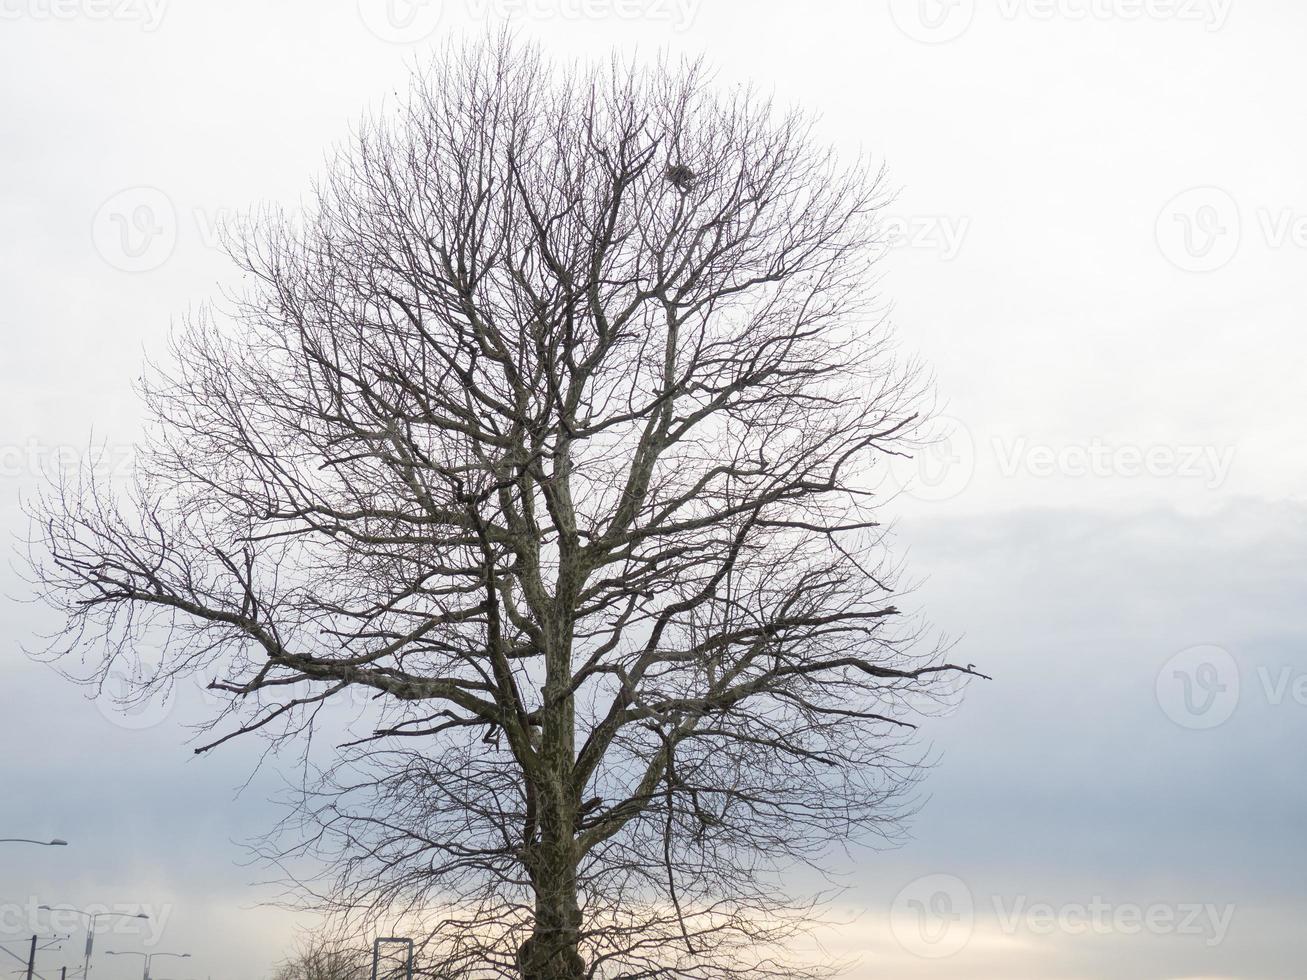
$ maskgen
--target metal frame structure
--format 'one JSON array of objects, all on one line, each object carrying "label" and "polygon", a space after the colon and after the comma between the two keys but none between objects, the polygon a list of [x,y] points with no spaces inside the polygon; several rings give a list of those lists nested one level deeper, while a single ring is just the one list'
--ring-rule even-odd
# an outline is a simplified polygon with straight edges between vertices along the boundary
[{"label": "metal frame structure", "polygon": [[399,937],[379,937],[374,940],[372,961],[371,980],[378,980],[378,969],[382,944],[401,944],[407,946],[407,957],[405,965],[405,980],[413,980],[414,972],[414,942],[411,938]]}]

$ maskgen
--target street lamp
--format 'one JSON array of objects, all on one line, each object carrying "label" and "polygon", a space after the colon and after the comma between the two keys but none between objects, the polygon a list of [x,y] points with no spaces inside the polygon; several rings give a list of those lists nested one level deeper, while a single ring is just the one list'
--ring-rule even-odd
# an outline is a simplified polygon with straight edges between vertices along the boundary
[{"label": "street lamp", "polygon": [[27,843],[42,846],[67,846],[68,842],[62,839],[56,838],[49,841],[42,841],[30,839],[16,838],[8,838],[6,839],[0,839],[0,843]]},{"label": "street lamp", "polygon": [[83,980],[89,980],[96,922],[99,917],[128,917],[142,919],[148,919],[148,915],[141,913],[137,914],[108,912],[92,913],[68,907],[52,907],[42,904],[39,909],[49,911],[65,911],[80,915],[89,921],[86,941]]},{"label": "street lamp", "polygon": [[140,955],[144,957],[144,967],[143,980],[150,980],[150,965],[153,958],[157,956],[170,956],[180,958],[190,958],[191,954],[187,953],[158,952],[146,953],[138,951],[106,951],[106,955]]}]

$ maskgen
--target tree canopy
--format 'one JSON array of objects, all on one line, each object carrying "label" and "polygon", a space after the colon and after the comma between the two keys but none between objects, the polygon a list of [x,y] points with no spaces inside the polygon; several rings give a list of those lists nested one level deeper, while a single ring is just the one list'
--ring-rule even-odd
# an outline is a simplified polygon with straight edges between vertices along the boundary
[{"label": "tree canopy", "polygon": [[90,480],[59,485],[36,509],[43,593],[67,615],[67,630],[48,653],[70,667],[89,655],[94,681],[128,657],[142,634],[163,631],[164,660],[142,691],[200,672],[227,701],[206,748],[249,732],[302,743],[321,706],[360,690],[375,698],[370,730],[340,752],[300,801],[297,848],[330,861],[319,901],[353,921],[421,920],[427,957],[453,976],[551,978],[793,974],[776,949],[807,905],[786,884],[795,865],[823,866],[833,845],[889,832],[920,763],[909,738],[919,705],[961,675],[904,615],[874,485],[878,459],[911,451],[925,388],[898,356],[872,290],[883,182],[860,161],[842,166],[802,112],[781,110],[749,89],[715,86],[699,64],[552,66],[535,50],[502,41],[451,50],[415,78],[407,100],[369,119],[334,158],[304,213],[259,212],[229,242],[244,285],[189,321],[143,388],[153,421],[134,487],[123,495]]}]

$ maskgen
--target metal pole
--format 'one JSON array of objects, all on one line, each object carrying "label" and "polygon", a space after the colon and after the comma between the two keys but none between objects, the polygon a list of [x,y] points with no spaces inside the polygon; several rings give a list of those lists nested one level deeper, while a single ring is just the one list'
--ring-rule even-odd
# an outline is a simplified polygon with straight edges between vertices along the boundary
[{"label": "metal pole", "polygon": [[89,980],[91,965],[91,960],[95,930],[95,926],[98,915],[89,915],[90,920],[85,948],[84,975],[82,980]]},{"label": "metal pole", "polygon": [[34,969],[38,939],[34,934],[31,940],[29,956],[26,973],[26,980],[33,980]]},{"label": "metal pole", "polygon": [[153,954],[146,954],[144,958],[145,962],[143,976],[143,980],[150,980],[150,961]]},{"label": "metal pole", "polygon": [[379,980],[379,962],[381,946],[386,943],[393,943],[404,944],[407,949],[408,957],[405,966],[405,974],[406,980],[413,980],[415,943],[411,938],[397,937],[379,937],[374,941],[371,980]]}]

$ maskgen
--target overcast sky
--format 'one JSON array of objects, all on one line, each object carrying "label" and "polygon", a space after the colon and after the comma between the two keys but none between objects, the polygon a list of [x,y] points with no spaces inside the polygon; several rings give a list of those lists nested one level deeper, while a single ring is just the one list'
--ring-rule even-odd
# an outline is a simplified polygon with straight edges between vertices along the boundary
[{"label": "overcast sky", "polygon": [[[1302,615],[1307,543],[1304,261],[1307,257],[1307,132],[1301,123],[1307,8],[1273,0],[924,0],[795,4],[730,0],[222,0],[0,0],[0,519],[11,536],[24,532],[17,501],[62,454],[99,440],[123,464],[141,415],[130,384],[178,317],[232,275],[213,239],[220,218],[263,199],[293,202],[353,119],[406,84],[407,66],[448,36],[508,21],[561,57],[667,50],[708,55],[725,80],[748,79],[822,113],[826,138],[885,161],[898,197],[889,210],[900,239],[884,258],[882,288],[905,346],[932,366],[950,436],[922,459],[886,475],[922,610],[992,681],[927,729],[939,760],[910,844],[891,853],[854,852],[840,925],[823,938],[862,978],[1264,980],[1302,976],[1307,895],[1303,737],[1307,730],[1307,626]],[[0,848],[0,944],[21,941],[36,903],[146,909],[152,924],[100,937],[97,948],[193,952],[192,961],[155,961],[155,979],[259,980],[292,944],[294,917],[255,906],[270,896],[236,842],[268,826],[271,772],[237,794],[258,759],[251,745],[192,760],[184,728],[204,710],[198,694],[125,718],[24,659],[20,647],[44,622],[34,608],[0,598],[0,836],[67,837],[68,849]],[[95,980],[132,980],[140,959],[97,956]],[[46,975],[80,963],[80,934],[41,960]],[[5,569],[3,595],[22,590]]]}]

